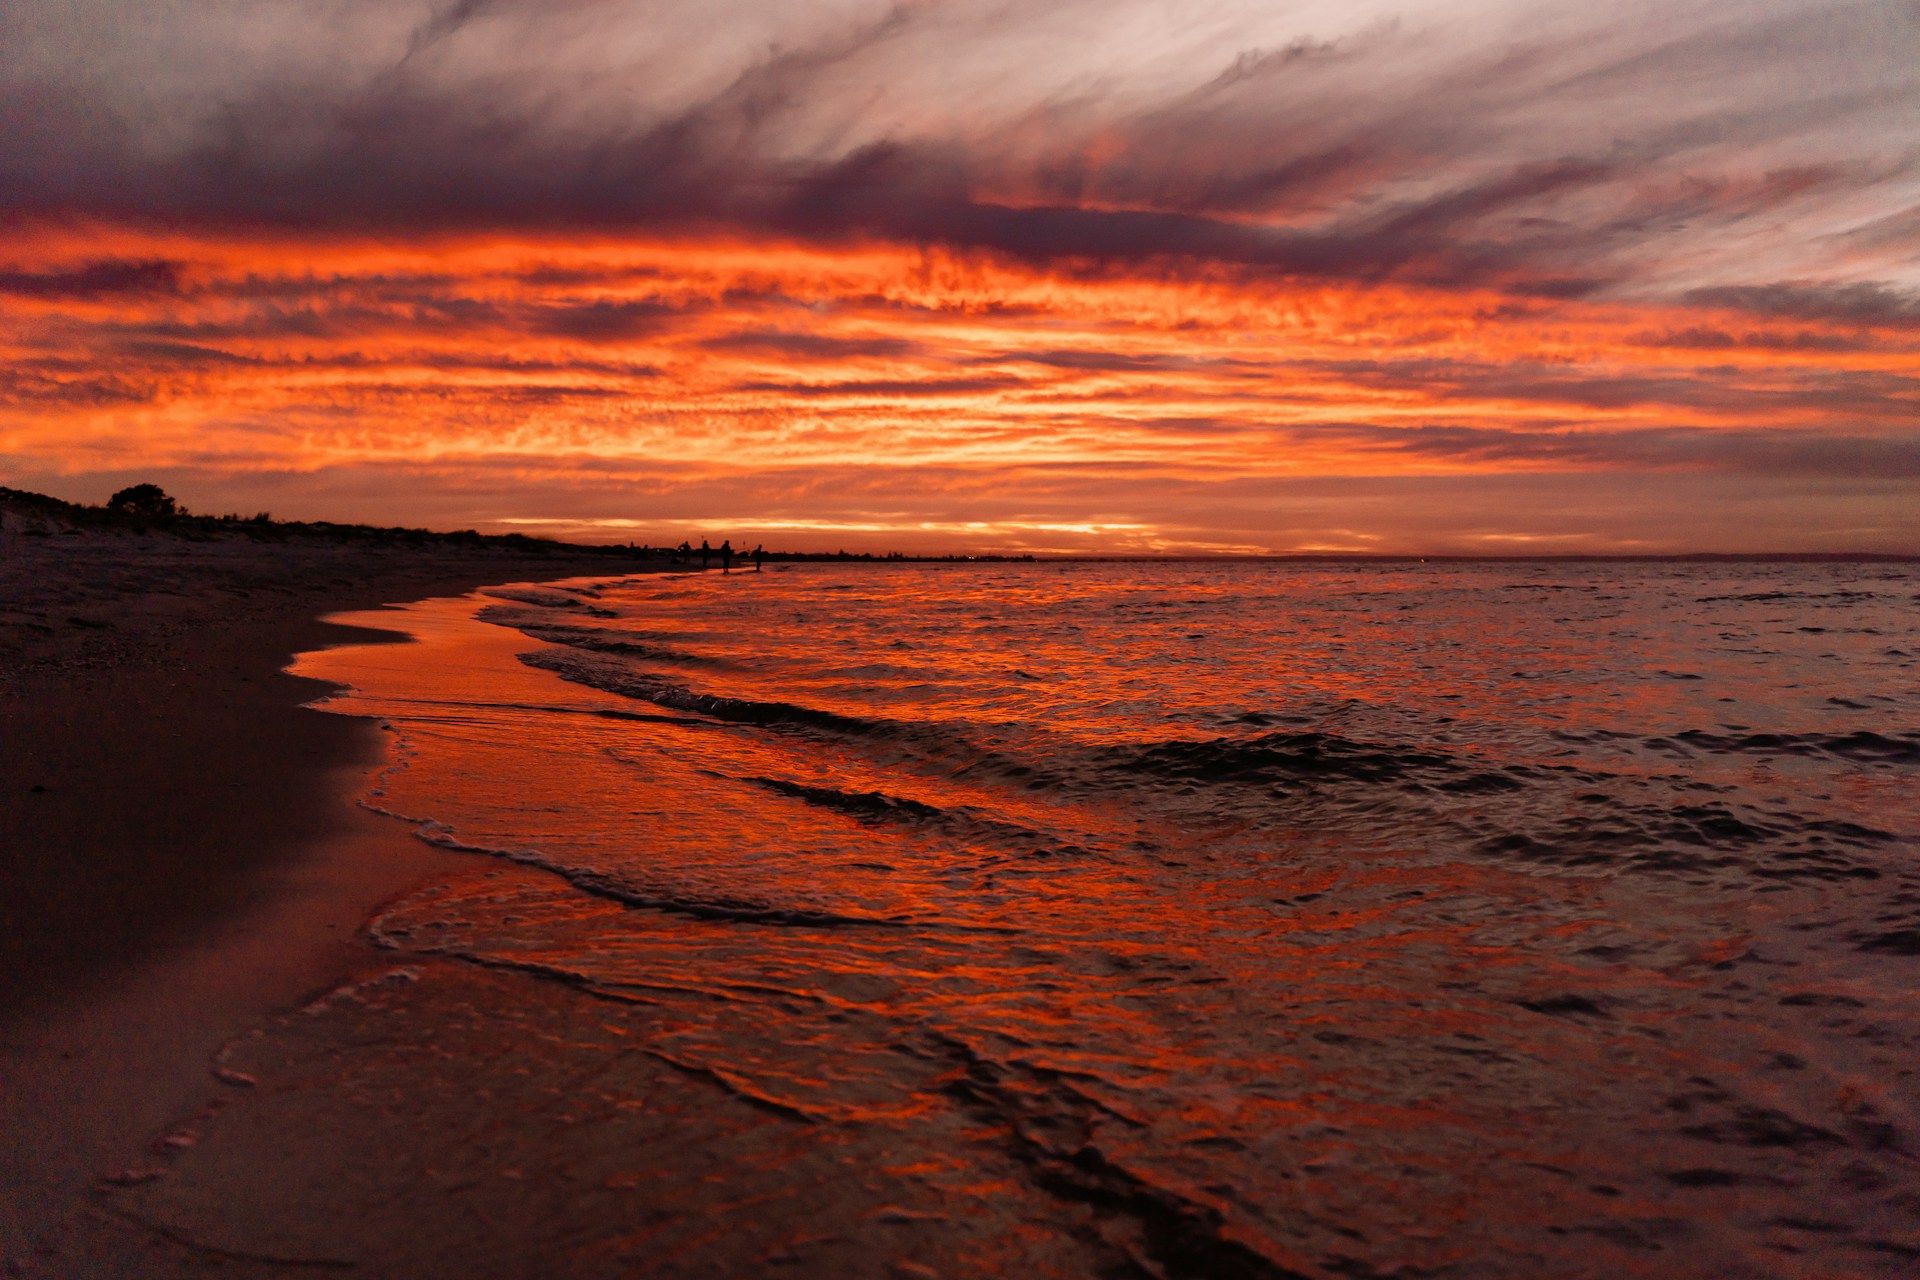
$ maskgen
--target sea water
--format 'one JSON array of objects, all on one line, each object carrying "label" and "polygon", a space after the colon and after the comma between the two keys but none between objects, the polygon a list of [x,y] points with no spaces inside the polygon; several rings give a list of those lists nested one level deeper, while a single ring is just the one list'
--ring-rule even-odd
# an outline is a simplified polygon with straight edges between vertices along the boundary
[{"label": "sea water", "polygon": [[[1912,1274],[1920,1258],[1920,573],[1908,563],[1243,563],[793,565],[514,587],[383,615],[419,642],[310,655],[299,669],[349,685],[330,709],[382,718],[396,742],[373,803],[475,869],[396,903],[374,926],[397,963],[432,959],[439,993],[381,996],[379,1016],[459,1022],[447,1043],[518,1042],[542,1097],[581,1099],[619,1144],[513,1122],[521,1174],[631,1190],[649,1209],[640,1233],[613,1199],[571,1225],[555,1273],[614,1258],[638,1272],[1266,1276],[1804,1276]],[[393,1050],[342,1031],[326,1042],[353,1076]]]}]

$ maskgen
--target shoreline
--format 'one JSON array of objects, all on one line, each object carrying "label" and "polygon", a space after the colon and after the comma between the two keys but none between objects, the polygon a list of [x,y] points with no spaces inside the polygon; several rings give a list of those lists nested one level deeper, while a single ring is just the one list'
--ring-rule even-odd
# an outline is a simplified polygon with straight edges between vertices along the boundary
[{"label": "shoreline", "polygon": [[76,536],[51,546],[9,547],[0,587],[8,620],[35,614],[49,622],[0,630],[0,715],[19,748],[0,757],[6,835],[0,855],[10,890],[0,911],[0,1064],[9,1121],[0,1140],[0,1269],[11,1275],[138,1275],[191,1263],[191,1253],[102,1212],[91,1192],[102,1176],[150,1165],[165,1127],[206,1108],[228,1087],[214,1076],[214,1054],[259,1021],[383,963],[363,931],[380,907],[461,862],[356,803],[386,756],[376,721],[307,707],[334,686],[286,671],[297,654],[351,643],[407,643],[405,633],[345,626],[324,619],[511,582],[656,571],[666,566],[568,557],[288,554],[284,548],[205,548]]}]

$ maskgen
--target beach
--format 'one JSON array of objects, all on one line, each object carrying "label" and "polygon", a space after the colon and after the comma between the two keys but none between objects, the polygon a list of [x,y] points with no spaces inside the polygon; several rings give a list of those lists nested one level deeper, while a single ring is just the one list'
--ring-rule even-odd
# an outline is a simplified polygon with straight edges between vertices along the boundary
[{"label": "beach", "polygon": [[98,1178],[151,1164],[154,1143],[168,1124],[203,1107],[222,1088],[210,1065],[221,1045],[262,1016],[339,982],[371,958],[359,930],[377,906],[430,873],[444,858],[353,803],[382,748],[372,723],[303,710],[326,686],[282,673],[294,653],[379,634],[321,623],[325,612],[465,591],[484,584],[609,570],[605,555],[389,544],[321,537],[266,540],[237,533],[197,540],[156,532],[79,529],[10,512],[0,544],[0,795],[4,795],[4,902],[0,902],[0,1062],[8,1119],[0,1135],[0,1250],[11,1275],[151,1275],[199,1256],[103,1213],[93,1199]]}]

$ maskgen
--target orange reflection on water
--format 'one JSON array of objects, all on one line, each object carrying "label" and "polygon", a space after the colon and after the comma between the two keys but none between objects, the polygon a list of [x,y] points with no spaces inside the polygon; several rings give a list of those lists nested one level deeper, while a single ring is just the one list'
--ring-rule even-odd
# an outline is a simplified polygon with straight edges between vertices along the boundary
[{"label": "orange reflection on water", "polygon": [[[609,1032],[547,1031],[514,1045],[514,1070],[660,1123],[644,1151],[555,1137],[547,1158],[595,1186],[611,1179],[688,1214],[688,1182],[733,1197],[800,1257],[826,1237],[886,1241],[893,1226],[976,1267],[1067,1277],[1135,1261],[1172,1275],[1445,1272],[1526,1275],[1808,1274],[1907,1238],[1890,1207],[1912,1187],[1896,1134],[1912,1106],[1896,1084],[1920,1023],[1888,926],[1913,888],[1915,742],[1859,706],[1911,712],[1911,572],[1902,566],[1037,566],[794,570],[548,586],[405,609],[417,645],[308,654],[300,670],[351,684],[341,708],[390,721],[400,748],[374,802],[421,818],[426,838],[474,853],[473,871],[392,906],[375,932],[402,955],[467,961],[391,1004],[436,1027],[445,1003],[506,1026],[591,1017]],[[710,1260],[722,1240],[671,1215],[639,1237]],[[1782,1227],[1812,1195],[1845,1207],[1830,1230]],[[511,997],[474,995],[466,970],[523,974]]]}]

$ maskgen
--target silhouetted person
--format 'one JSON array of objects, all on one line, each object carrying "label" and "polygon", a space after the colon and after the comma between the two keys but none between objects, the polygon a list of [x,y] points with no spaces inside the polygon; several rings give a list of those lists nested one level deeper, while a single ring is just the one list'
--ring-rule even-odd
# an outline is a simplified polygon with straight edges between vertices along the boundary
[{"label": "silhouetted person", "polygon": [[699,551],[701,567],[704,571],[709,567],[709,560],[712,553],[712,548],[707,540],[704,538]]},{"label": "silhouetted person", "polygon": [[762,563],[765,555],[763,545],[757,545],[751,553],[754,564],[755,572],[757,573],[762,571]]},{"label": "silhouetted person", "polygon": [[734,553],[730,539],[725,539],[719,551],[723,565],[723,573],[730,573],[731,563]]}]

